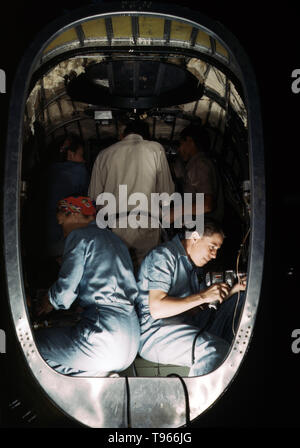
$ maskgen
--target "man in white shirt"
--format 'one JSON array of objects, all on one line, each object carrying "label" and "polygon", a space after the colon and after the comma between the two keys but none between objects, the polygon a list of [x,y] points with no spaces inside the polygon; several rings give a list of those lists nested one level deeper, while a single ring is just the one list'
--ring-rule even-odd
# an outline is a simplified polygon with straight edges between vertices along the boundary
[{"label": "man in white shirt", "polygon": [[[150,206],[152,193],[166,193],[170,196],[174,191],[174,185],[163,146],[157,142],[149,141],[149,131],[147,123],[136,119],[125,128],[122,139],[99,153],[94,164],[88,193],[93,200],[97,200],[98,195],[102,193],[111,193],[116,199],[117,222],[116,227],[111,229],[126,243],[132,256],[135,268],[139,266],[142,260],[149,251],[160,243],[160,228],[151,228],[151,222],[149,217],[147,228],[133,228],[128,225],[124,226],[124,217],[127,221],[128,212],[132,211],[138,204],[124,204],[124,199],[119,198],[119,185],[125,185],[127,189],[127,197],[135,193],[142,193],[147,199],[147,207],[140,203],[139,207],[142,213],[151,214]],[[120,223],[123,218],[123,224]]]}]

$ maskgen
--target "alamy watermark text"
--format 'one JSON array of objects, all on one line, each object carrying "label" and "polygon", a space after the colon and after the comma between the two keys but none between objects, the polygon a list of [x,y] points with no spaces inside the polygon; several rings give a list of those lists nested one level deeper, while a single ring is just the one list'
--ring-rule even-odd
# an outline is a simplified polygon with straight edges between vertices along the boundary
[{"label": "alamy watermark text", "polygon": [[295,339],[294,340],[292,343],[291,348],[293,353],[296,354],[300,353],[300,329],[294,329],[292,332],[291,337]]},{"label": "alamy watermark text", "polygon": [[[204,193],[198,193],[195,195],[188,193],[181,194],[176,192],[170,195],[166,192],[162,193],[151,193],[149,198],[146,194],[139,192],[132,193],[128,197],[127,185],[119,185],[118,198],[113,194],[108,192],[102,193],[96,198],[96,204],[100,209],[97,214],[96,221],[99,228],[140,228],[170,228],[173,222],[174,228],[183,228],[196,230],[199,234],[203,234],[204,222]],[[171,205],[174,205],[171,212]],[[173,218],[170,217],[173,212]]]},{"label": "alamy watermark text", "polygon": [[4,70],[0,69],[0,93],[6,93],[6,75]]},{"label": "alamy watermark text", "polygon": [[0,354],[6,353],[6,338],[5,331],[1,329],[0,330]]}]

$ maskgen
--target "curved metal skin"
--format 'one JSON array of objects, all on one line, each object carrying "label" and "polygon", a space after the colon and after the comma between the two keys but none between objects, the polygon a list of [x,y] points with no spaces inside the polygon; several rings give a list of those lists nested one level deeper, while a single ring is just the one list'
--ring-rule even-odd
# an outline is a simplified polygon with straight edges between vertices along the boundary
[{"label": "curved metal skin", "polygon": [[[116,428],[127,427],[126,408],[126,378],[73,378],[58,374],[45,363],[38,352],[28,317],[23,285],[21,262],[19,217],[20,185],[23,121],[26,96],[34,69],[42,51],[54,36],[63,29],[92,17],[101,17],[116,13],[129,14],[156,14],[184,20],[194,26],[201,26],[217,37],[234,59],[240,71],[240,79],[244,90],[248,112],[249,134],[250,179],[252,188],[250,250],[248,269],[248,280],[245,305],[231,350],[221,366],[213,372],[203,376],[184,379],[189,395],[191,420],[197,418],[217,401],[230,385],[238,371],[247,351],[253,331],[259,299],[263,268],[265,229],[265,196],[262,128],[258,95],[254,73],[244,52],[235,38],[218,23],[215,23],[193,11],[172,7],[172,15],[167,6],[146,6],[143,10],[126,8],[113,4],[94,6],[80,9],[54,22],[39,35],[28,50],[19,66],[13,86],[9,114],[6,154],[4,194],[4,244],[7,284],[12,321],[24,356],[24,362],[29,365],[37,388],[41,388],[62,413],[89,427]],[[131,428],[180,427],[186,423],[186,407],[184,391],[178,378],[149,378],[129,377]]]},{"label": "curved metal skin", "polygon": [[[146,109],[152,107],[164,107],[191,101],[196,98],[199,99],[203,96],[203,87],[191,73],[186,72],[182,68],[169,64],[153,62],[156,68],[162,65],[167,72],[165,76],[172,77],[178,81],[178,85],[173,89],[157,96],[140,94],[128,88],[128,94],[132,94],[128,96],[121,95],[121,93],[110,94],[109,89],[98,85],[93,80],[99,76],[107,77],[107,63],[94,64],[90,69],[86,69],[86,73],[80,75],[75,79],[69,82],[67,88],[67,92],[73,100],[85,102],[95,105],[100,104],[106,106],[133,109]],[[128,69],[125,73],[120,74],[120,80],[122,76],[129,78],[130,73]],[[122,64],[126,65],[127,61],[122,60]],[[142,64],[141,59],[138,64]]]}]

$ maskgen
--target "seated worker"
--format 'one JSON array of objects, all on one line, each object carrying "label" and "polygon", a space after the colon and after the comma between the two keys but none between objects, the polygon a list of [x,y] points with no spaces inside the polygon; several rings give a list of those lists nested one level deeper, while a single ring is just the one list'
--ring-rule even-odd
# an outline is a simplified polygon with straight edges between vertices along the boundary
[{"label": "seated worker", "polygon": [[37,346],[41,355],[49,365],[60,373],[72,376],[107,376],[114,372],[125,370],[133,361],[137,353],[139,342],[139,323],[134,307],[134,302],[138,291],[128,250],[123,242],[109,230],[98,228],[95,221],[95,208],[89,197],[69,197],[59,201],[57,217],[66,238],[62,263],[58,278],[42,301],[38,314],[48,313],[53,309],[68,309],[77,297],[80,307],[84,309],[81,320],[74,327],[49,328],[38,330],[35,335]]},{"label": "seated worker", "polygon": [[[204,193],[204,213],[209,217],[222,223],[224,212],[224,201],[221,180],[214,162],[209,158],[208,153],[210,146],[210,139],[207,130],[200,125],[191,124],[183,129],[180,134],[180,144],[178,150],[179,158],[176,162],[173,168],[182,193],[192,193],[194,202],[196,193]],[[176,220],[176,209],[175,216],[172,220]],[[193,208],[193,214],[195,214],[195,209]]]},{"label": "seated worker", "polygon": [[[246,285],[245,279],[235,284],[231,290],[226,283],[213,284],[208,288],[199,285],[197,267],[202,267],[212,259],[216,257],[217,251],[222,246],[224,235],[218,224],[210,219],[204,223],[204,229],[202,237],[195,231],[190,234],[188,238],[180,239],[179,233],[170,241],[152,250],[145,258],[140,268],[138,275],[139,296],[136,302],[141,328],[141,337],[139,351],[140,356],[147,360],[164,364],[172,364],[191,367],[189,376],[197,376],[205,374],[215,369],[221,364],[229,349],[233,336],[232,328],[234,315],[236,324],[244,299],[244,294],[234,294],[245,289]],[[221,303],[217,311],[208,308],[208,304],[217,301]],[[237,304],[237,311],[235,317],[235,308]]]}]

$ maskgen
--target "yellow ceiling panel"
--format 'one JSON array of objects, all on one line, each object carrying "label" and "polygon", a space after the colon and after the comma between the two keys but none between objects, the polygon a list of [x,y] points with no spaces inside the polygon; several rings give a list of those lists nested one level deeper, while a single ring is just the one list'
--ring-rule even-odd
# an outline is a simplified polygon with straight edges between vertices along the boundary
[{"label": "yellow ceiling panel", "polygon": [[131,17],[129,16],[117,16],[112,18],[113,34],[115,38],[130,37],[132,36],[132,30]]},{"label": "yellow ceiling panel", "polygon": [[101,19],[91,20],[86,22],[82,24],[82,28],[86,38],[108,37],[107,36],[105,22],[105,21],[102,17]]},{"label": "yellow ceiling panel", "polygon": [[170,36],[173,41],[173,39],[178,40],[185,41],[189,41],[191,37],[192,27],[192,26],[179,22],[175,21],[171,21],[171,32]]},{"label": "yellow ceiling panel", "polygon": [[148,38],[163,39],[164,35],[164,19],[160,18],[150,17],[139,17],[139,36],[142,38]]},{"label": "yellow ceiling panel", "polygon": [[209,35],[203,31],[201,31],[199,30],[197,35],[196,44],[199,45],[203,46],[210,49],[211,47]]},{"label": "yellow ceiling panel", "polygon": [[217,41],[216,42],[216,52],[221,55],[224,56],[227,60],[228,58],[228,53],[226,49]]},{"label": "yellow ceiling panel", "polygon": [[60,46],[74,41],[78,41],[78,37],[76,32],[74,28],[72,28],[64,32],[51,42],[48,46],[44,51],[44,53],[46,53]]}]

